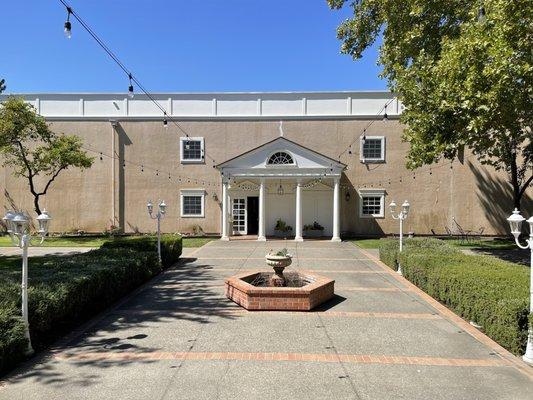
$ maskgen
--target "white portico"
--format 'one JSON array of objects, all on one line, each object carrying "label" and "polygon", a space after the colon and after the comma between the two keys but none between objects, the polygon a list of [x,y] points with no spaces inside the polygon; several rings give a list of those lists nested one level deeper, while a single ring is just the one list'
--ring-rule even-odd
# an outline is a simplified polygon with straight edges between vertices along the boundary
[{"label": "white portico", "polygon": [[230,235],[257,234],[258,240],[263,241],[274,233],[276,224],[279,220],[294,228],[292,234],[297,242],[304,239],[304,225],[311,225],[316,222],[324,227],[323,235],[331,236],[331,241],[340,241],[340,178],[346,165],[283,137],[279,137],[271,141],[218,165],[223,180],[222,199],[222,240],[229,240]]}]

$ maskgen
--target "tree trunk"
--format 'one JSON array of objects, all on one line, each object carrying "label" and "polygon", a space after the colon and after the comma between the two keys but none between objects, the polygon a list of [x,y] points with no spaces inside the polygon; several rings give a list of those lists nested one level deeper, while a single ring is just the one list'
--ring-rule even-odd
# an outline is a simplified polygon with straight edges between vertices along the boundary
[{"label": "tree trunk", "polygon": [[34,208],[38,216],[39,215],[41,214],[41,210],[39,204],[39,199],[40,195],[34,193]]},{"label": "tree trunk", "polygon": [[513,190],[513,200],[514,208],[520,210],[521,199],[522,195],[520,185],[518,181],[518,169],[516,161],[516,152],[511,152],[511,160],[510,164],[511,174],[511,182]]}]

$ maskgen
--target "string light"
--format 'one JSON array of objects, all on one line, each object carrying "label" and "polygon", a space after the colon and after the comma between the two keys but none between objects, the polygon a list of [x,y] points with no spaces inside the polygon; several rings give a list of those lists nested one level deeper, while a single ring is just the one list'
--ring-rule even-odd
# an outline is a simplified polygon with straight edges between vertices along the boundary
[{"label": "string light", "polygon": [[64,24],[64,34],[67,39],[70,39],[72,35],[71,31],[71,27],[70,16],[72,14],[72,10],[70,7],[66,7],[67,11],[67,18]]},{"label": "string light", "polygon": [[128,74],[129,82],[128,91],[128,95],[131,99],[134,98],[134,90],[132,82],[132,74],[130,73]]},{"label": "string light", "polygon": [[168,122],[166,118],[163,120],[163,126],[166,130],[168,127]]},{"label": "string light", "polygon": [[[58,0],[66,9],[68,13],[67,20],[71,14],[86,31],[127,76],[129,80],[128,95],[132,99],[134,96],[133,84],[135,84],[141,92],[163,113],[167,120],[167,123],[170,122],[174,124],[178,129],[181,132],[189,139],[189,134],[184,129],[172,116],[169,116],[166,110],[156,98],[150,93],[146,89],[142,84],[110,48],[106,44],[91,28],[81,17],[78,13],[70,7],[66,0]],[[215,161],[211,156],[204,151],[204,156]]]},{"label": "string light", "polygon": [[383,121],[386,122],[388,121],[387,106],[387,104],[385,104],[384,109]]}]

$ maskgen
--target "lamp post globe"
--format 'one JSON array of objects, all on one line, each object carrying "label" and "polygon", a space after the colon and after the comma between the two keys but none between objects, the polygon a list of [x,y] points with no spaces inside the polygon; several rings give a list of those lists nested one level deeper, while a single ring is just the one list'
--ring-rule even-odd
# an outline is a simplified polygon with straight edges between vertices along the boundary
[{"label": "lamp post globe", "polygon": [[163,214],[165,214],[166,210],[166,204],[163,199],[163,201],[160,202],[159,205],[160,212]]},{"label": "lamp post globe", "polygon": [[50,216],[46,210],[45,208],[42,213],[37,217],[37,220],[39,224],[39,230],[38,232],[43,236],[44,236],[48,233],[49,223],[52,218]]},{"label": "lamp post globe", "polygon": [[512,214],[507,220],[509,223],[511,230],[511,232],[515,238],[516,239],[520,236],[522,224],[525,219],[516,208],[515,209]]},{"label": "lamp post globe", "polygon": [[16,215],[15,213],[11,211],[7,211],[4,217],[2,218],[6,226],[8,233],[12,233],[14,231],[14,227],[13,220],[14,219]]},{"label": "lamp post globe", "polygon": [[20,212],[16,213],[15,217],[11,220],[14,225],[14,233],[19,234],[24,234],[28,230],[29,224],[29,220],[24,213]]},{"label": "lamp post globe", "polygon": [[410,208],[410,204],[409,203],[406,199],[402,205],[402,211],[405,215],[406,217],[409,212]]}]

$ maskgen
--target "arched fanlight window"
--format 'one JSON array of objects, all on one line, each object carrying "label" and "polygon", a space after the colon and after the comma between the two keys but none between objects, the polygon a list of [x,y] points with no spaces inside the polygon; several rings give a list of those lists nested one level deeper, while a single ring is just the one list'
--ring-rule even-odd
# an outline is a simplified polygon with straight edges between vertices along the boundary
[{"label": "arched fanlight window", "polygon": [[269,165],[290,165],[294,164],[293,158],[292,157],[289,153],[285,152],[277,152],[273,154],[272,154],[268,160],[267,163]]}]

